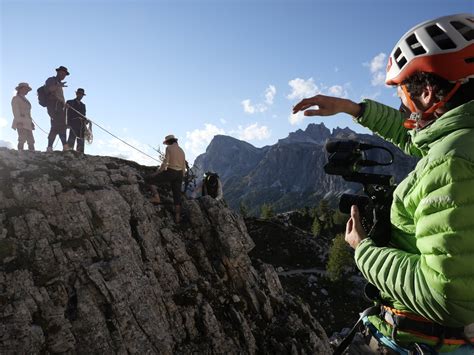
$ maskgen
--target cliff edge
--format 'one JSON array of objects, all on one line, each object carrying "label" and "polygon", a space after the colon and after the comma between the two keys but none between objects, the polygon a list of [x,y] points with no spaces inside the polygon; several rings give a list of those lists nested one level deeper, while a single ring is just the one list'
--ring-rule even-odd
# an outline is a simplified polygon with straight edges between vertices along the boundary
[{"label": "cliff edge", "polygon": [[285,292],[273,267],[267,264],[253,266],[247,254],[254,246],[242,219],[220,202],[208,197],[184,201],[185,220],[179,226],[174,223],[170,206],[159,209],[148,202],[142,176],[150,169],[118,158],[81,155],[74,152],[56,153],[22,152],[0,148],[0,353],[92,353],[189,354],[193,353],[220,354],[323,354],[331,352],[326,334],[305,304]]}]

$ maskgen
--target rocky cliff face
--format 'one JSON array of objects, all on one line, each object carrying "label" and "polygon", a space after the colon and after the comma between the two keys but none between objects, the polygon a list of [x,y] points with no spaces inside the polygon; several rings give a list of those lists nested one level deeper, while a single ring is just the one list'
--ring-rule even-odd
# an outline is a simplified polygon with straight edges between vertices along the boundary
[{"label": "rocky cliff face", "polygon": [[[242,201],[254,214],[258,214],[263,203],[271,203],[276,211],[286,211],[300,207],[317,205],[322,198],[335,198],[345,191],[360,192],[363,185],[344,181],[341,176],[332,176],[325,174],[323,168],[327,161],[327,153],[324,146],[328,139],[349,139],[387,147],[395,156],[395,164],[384,167],[378,167],[367,170],[381,174],[393,175],[398,183],[411,171],[416,163],[416,159],[407,156],[396,147],[377,136],[356,133],[348,128],[329,130],[322,124],[309,124],[305,131],[301,130],[290,133],[288,137],[280,140],[274,145],[261,148],[256,148],[245,142],[227,136],[216,136],[207,149],[205,154],[200,155],[194,163],[200,172],[209,170],[217,172],[223,181],[224,195],[230,207],[238,210]],[[379,150],[371,151],[371,159],[387,162],[387,154]]]},{"label": "rocky cliff face", "polygon": [[160,209],[148,203],[142,177],[147,169],[120,159],[79,155],[73,152],[61,153],[41,153],[19,152],[1,148],[0,157],[0,353],[143,353],[170,354],[211,353],[247,354],[264,353],[319,354],[330,353],[327,336],[307,307],[285,292],[273,267],[263,263],[254,268],[247,254],[254,245],[241,218],[219,202],[208,197],[184,202],[185,221],[177,226],[167,206]]}]

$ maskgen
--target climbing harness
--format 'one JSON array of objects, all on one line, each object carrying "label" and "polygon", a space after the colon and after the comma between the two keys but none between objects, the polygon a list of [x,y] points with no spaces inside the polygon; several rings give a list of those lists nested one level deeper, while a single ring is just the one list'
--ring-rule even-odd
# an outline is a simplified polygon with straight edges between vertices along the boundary
[{"label": "climbing harness", "polygon": [[[474,355],[474,338],[468,338],[465,334],[465,327],[449,327],[438,324],[418,315],[409,312],[401,311],[383,304],[380,296],[380,292],[374,285],[367,283],[364,290],[365,297],[369,300],[373,301],[375,305],[366,309],[361,313],[359,318],[349,333],[335,350],[334,354],[342,354],[345,349],[349,346],[360,327],[362,325],[379,344],[389,348],[396,353],[404,355],[421,354],[437,354],[437,351],[444,345],[472,345]],[[433,346],[420,342],[414,343],[409,350],[397,343],[397,334],[399,331],[424,339],[429,342],[434,344]],[[377,316],[391,327],[392,331],[389,337],[385,335],[375,327],[368,317]]]}]

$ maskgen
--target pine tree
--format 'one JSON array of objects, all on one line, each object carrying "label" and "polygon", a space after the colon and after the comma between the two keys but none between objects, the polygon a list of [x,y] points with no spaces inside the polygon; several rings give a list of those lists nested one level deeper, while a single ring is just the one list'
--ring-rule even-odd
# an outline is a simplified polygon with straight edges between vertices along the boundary
[{"label": "pine tree", "polygon": [[315,216],[312,225],[311,230],[314,237],[318,236],[321,230],[321,223],[318,216],[316,214]]},{"label": "pine tree", "polygon": [[273,208],[271,204],[264,203],[261,207],[261,218],[264,219],[268,219],[274,216],[275,214]]},{"label": "pine tree", "polygon": [[247,218],[249,216],[250,212],[250,211],[247,205],[242,201],[240,201],[239,208],[240,214],[243,218]]},{"label": "pine tree", "polygon": [[347,221],[348,221],[349,217],[348,215],[343,213],[338,210],[337,209],[333,215],[333,220],[336,225],[346,225]]},{"label": "pine tree", "polygon": [[353,264],[353,259],[349,248],[347,244],[344,239],[344,235],[340,234],[334,238],[333,243],[330,249],[328,261],[326,269],[328,273],[330,280],[334,282],[339,281],[342,277],[344,273],[344,268],[348,266]]},{"label": "pine tree", "polygon": [[334,210],[330,208],[328,200],[324,199],[323,198],[320,202],[318,209],[319,209],[319,214],[322,221],[322,229],[327,230],[329,231],[333,229],[334,225],[333,220],[333,216]]}]

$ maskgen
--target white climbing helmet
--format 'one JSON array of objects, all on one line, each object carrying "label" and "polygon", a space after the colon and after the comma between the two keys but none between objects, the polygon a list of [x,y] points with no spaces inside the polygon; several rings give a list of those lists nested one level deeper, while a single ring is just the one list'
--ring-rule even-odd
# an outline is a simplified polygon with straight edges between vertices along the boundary
[{"label": "white climbing helmet", "polygon": [[399,85],[407,78],[418,71],[431,72],[449,81],[457,81],[474,77],[474,14],[457,14],[439,18],[421,23],[410,30],[401,38],[392,51],[388,60],[386,79],[386,85]]}]

